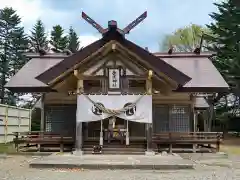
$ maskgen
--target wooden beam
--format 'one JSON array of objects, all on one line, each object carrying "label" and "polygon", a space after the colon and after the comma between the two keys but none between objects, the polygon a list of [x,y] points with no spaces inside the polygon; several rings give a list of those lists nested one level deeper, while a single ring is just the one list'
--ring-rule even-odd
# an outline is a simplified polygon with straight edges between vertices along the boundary
[{"label": "wooden beam", "polygon": [[[125,57],[121,54],[120,53],[116,53],[116,57],[118,57],[123,65],[125,66],[135,74],[137,75],[141,75],[141,73],[137,72],[132,66],[131,68],[131,64],[130,66],[126,60],[131,61],[129,58],[130,57]],[[145,70],[141,68],[141,70],[144,71],[142,72],[147,71]],[[138,67],[136,64],[134,65]]]},{"label": "wooden beam", "polygon": [[87,70],[96,64],[100,61],[109,56],[112,52],[111,51],[108,53],[104,53],[106,54],[102,53],[98,55],[99,56],[94,57],[90,60],[83,64],[77,68],[81,74],[85,73]]},{"label": "wooden beam", "polygon": [[80,62],[75,65],[71,68],[70,68],[63,73],[53,80],[49,82],[49,85],[51,85],[58,81],[63,77],[70,73],[75,69],[78,69],[80,66],[81,65],[94,58],[94,57],[98,57],[102,55],[106,54],[111,51],[112,51],[112,44],[116,42],[117,41],[111,40],[113,41],[110,41],[104,45],[96,51]]},{"label": "wooden beam", "polygon": [[[169,95],[174,88],[175,90],[175,86],[173,87],[174,86],[170,83],[168,83],[170,82],[165,80],[167,79],[162,79],[159,77],[153,74],[153,77],[158,80],[161,84],[161,93],[165,95]],[[127,55],[123,52],[121,52],[120,51],[119,56],[126,57],[122,59],[126,59],[126,58],[130,61],[135,65],[146,71],[148,70],[139,63],[138,63],[133,60],[133,57],[131,57]]]},{"label": "wooden beam", "polygon": [[106,67],[107,63],[111,61],[115,53],[111,53],[107,56],[106,57],[106,61],[95,70],[91,73],[91,75],[95,75],[98,71]]},{"label": "wooden beam", "polygon": [[161,72],[158,71],[148,63],[142,59],[136,54],[130,51],[121,45],[120,43],[116,42],[116,44],[117,50],[118,50],[123,53],[127,53],[129,56],[134,57],[138,60],[143,64],[148,67],[152,67],[151,68],[154,72],[158,74],[169,82],[173,88],[177,88],[178,84],[173,80],[171,79],[167,76]]},{"label": "wooden beam", "polygon": [[147,72],[148,69],[145,67],[140,63],[136,62],[134,58],[131,57],[133,56],[130,56],[125,53],[118,51],[118,55],[121,57],[122,57],[123,60],[127,59],[129,61],[139,68],[140,69],[141,69],[146,72]]},{"label": "wooden beam", "polygon": [[67,78],[53,86],[52,88],[58,91],[59,92],[67,92],[72,90],[76,88],[76,85],[75,85],[77,81],[76,80],[75,76],[71,75],[72,76],[68,76]]},{"label": "wooden beam", "polygon": [[107,78],[104,76],[90,76],[82,75],[79,73],[76,77],[75,75],[76,79],[81,80],[102,80]]}]

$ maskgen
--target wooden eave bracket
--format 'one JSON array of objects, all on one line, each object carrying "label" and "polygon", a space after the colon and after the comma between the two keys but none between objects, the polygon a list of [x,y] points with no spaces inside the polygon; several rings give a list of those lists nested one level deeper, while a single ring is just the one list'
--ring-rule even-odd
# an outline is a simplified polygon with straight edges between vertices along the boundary
[{"label": "wooden eave bracket", "polygon": [[80,80],[81,78],[80,73],[79,75],[79,70],[75,69],[73,73],[76,78]]}]

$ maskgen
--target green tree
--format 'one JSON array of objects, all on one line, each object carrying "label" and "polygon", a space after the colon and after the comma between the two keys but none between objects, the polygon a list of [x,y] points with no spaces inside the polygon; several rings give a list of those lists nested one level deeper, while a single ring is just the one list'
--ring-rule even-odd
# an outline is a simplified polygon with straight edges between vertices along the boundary
[{"label": "green tree", "polygon": [[34,52],[39,52],[40,48],[47,49],[48,45],[47,36],[43,22],[41,20],[37,20],[37,21],[33,28],[31,32],[30,38],[31,50],[32,48]]},{"label": "green tree", "polygon": [[68,47],[67,47],[70,51],[74,53],[78,51],[79,47],[79,43],[80,44],[78,39],[78,35],[77,34],[72,27],[70,27],[68,37]]},{"label": "green tree", "polygon": [[210,50],[216,52],[216,56],[214,58],[214,62],[222,74],[229,83],[232,86],[240,88],[240,80],[239,82],[240,75],[239,71],[240,65],[240,43],[239,45],[240,39],[240,7],[235,4],[233,0],[230,0],[219,3],[215,3],[219,11],[218,13],[212,13],[210,16],[216,21],[207,26],[212,32],[214,36],[207,36],[212,45]]},{"label": "green tree", "polygon": [[22,26],[15,31],[13,32],[12,41],[11,39],[13,47],[12,51],[13,53],[11,59],[11,64],[10,64],[13,68],[10,75],[13,76],[27,61],[27,60],[26,56],[22,55],[29,49],[29,40],[27,36],[24,31],[24,29]]},{"label": "green tree", "polygon": [[[166,36],[161,44],[162,49],[163,51],[167,51],[169,48],[169,47],[173,46],[175,52],[192,52],[198,47],[199,47],[202,35],[204,34],[208,34],[209,32],[209,30],[205,27],[203,27],[199,25],[192,24],[192,25],[182,28],[177,29],[174,33]],[[203,51],[206,44],[206,43],[207,42],[203,41]]]},{"label": "green tree", "polygon": [[57,26],[54,26],[51,32],[51,38],[50,43],[56,50],[60,50],[62,51],[67,48],[68,40],[67,36],[64,36],[64,29],[59,25],[55,25]]},{"label": "green tree", "polygon": [[0,10],[0,83],[0,97],[1,103],[9,103],[13,105],[16,103],[16,98],[13,93],[11,93],[4,88],[4,86],[9,78],[24,64],[25,64],[25,61],[22,55],[22,54],[26,49],[28,46],[28,41],[25,34],[23,29],[20,25],[21,21],[20,17],[16,14],[16,11],[11,8],[5,8]]},{"label": "green tree", "polygon": [[231,119],[231,116],[234,116],[239,113],[240,91],[240,71],[239,73],[240,65],[240,6],[236,4],[237,1],[229,0],[214,4],[218,7],[218,12],[215,12],[210,15],[213,18],[214,22],[207,26],[213,34],[206,37],[211,44],[211,47],[209,47],[209,50],[214,52],[217,54],[213,58],[213,62],[230,86],[230,94],[225,93],[220,102],[216,105],[217,119],[218,119],[226,124],[226,122],[229,123],[225,118]]}]

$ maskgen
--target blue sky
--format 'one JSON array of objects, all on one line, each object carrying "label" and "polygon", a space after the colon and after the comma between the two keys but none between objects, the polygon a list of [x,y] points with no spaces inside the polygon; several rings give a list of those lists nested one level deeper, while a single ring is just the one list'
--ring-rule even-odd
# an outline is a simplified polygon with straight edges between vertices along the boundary
[{"label": "blue sky", "polygon": [[202,25],[208,24],[212,21],[208,14],[217,10],[213,3],[220,0],[1,0],[0,8],[7,6],[12,6],[22,18],[24,26],[27,32],[30,30],[38,18],[42,19],[49,33],[52,26],[58,24],[62,25],[67,31],[70,25],[77,31],[83,46],[85,46],[101,37],[98,32],[81,18],[81,12],[84,11],[91,17],[104,27],[107,27],[108,20],[117,20],[119,28],[123,28],[134,19],[145,11],[148,11],[148,16],[144,21],[131,31],[127,38],[143,47],[147,47],[154,52],[159,50],[159,44],[165,35],[171,33],[178,28],[186,26],[192,23]]}]

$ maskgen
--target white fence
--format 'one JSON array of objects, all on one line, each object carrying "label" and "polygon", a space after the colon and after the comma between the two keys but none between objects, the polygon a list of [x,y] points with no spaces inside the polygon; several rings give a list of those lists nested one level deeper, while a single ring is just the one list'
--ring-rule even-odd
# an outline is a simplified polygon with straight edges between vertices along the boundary
[{"label": "white fence", "polygon": [[10,142],[12,141],[14,137],[13,132],[23,132],[30,131],[31,127],[31,110],[13,106],[11,106],[0,104],[0,143],[5,143]]}]

